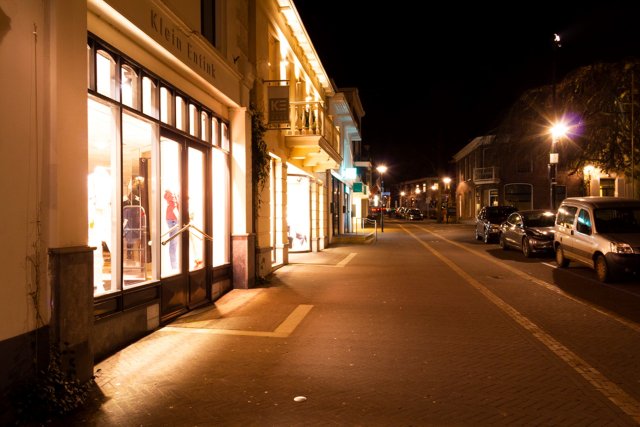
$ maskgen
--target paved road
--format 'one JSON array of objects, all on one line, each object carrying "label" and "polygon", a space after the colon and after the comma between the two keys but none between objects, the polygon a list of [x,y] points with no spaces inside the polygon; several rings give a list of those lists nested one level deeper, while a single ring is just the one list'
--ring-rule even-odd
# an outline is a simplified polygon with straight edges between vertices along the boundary
[{"label": "paved road", "polygon": [[515,254],[494,253],[492,248],[472,240],[471,227],[464,225],[388,222],[375,244],[335,246],[319,254],[292,255],[292,264],[279,269],[264,288],[231,291],[211,307],[193,312],[98,364],[97,382],[104,397],[96,406],[64,421],[65,425],[125,426],[400,426],[557,425],[632,426],[640,423],[640,300],[634,293],[638,283],[627,284],[630,294],[586,281],[588,270],[556,271],[539,260],[520,262]]}]

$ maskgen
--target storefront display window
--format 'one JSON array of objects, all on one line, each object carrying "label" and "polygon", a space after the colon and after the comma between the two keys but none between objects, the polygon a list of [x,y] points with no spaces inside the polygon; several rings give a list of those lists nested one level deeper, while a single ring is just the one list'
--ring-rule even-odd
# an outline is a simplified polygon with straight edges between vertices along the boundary
[{"label": "storefront display window", "polygon": [[88,193],[88,244],[94,248],[94,294],[101,294],[117,290],[117,264],[114,259],[119,250],[118,237],[119,227],[115,226],[118,222],[117,201],[116,196],[117,172],[113,167],[116,163],[117,143],[116,108],[92,98],[88,99],[88,142],[89,174],[87,179]]},{"label": "storefront display window", "polygon": [[203,233],[205,229],[204,190],[204,155],[202,151],[193,148],[189,148],[188,155],[188,175],[189,195],[188,199],[189,215],[189,224],[192,226],[189,231],[189,271],[197,270],[204,267],[204,259],[205,237]]},{"label": "storefront display window", "polygon": [[290,247],[290,251],[310,251],[311,212],[310,205],[310,181],[308,176],[290,175],[287,178],[287,214],[288,236]]},{"label": "storefront display window", "polygon": [[[212,263],[214,267],[230,263],[230,196],[229,192],[230,184],[228,154],[215,147],[212,151],[212,177],[213,182],[212,189],[213,223],[213,240]],[[213,123],[218,123],[215,119]]]},{"label": "storefront display window", "polygon": [[163,194],[161,206],[161,237],[162,241],[161,258],[161,274],[163,278],[180,273],[181,269],[181,255],[182,251],[180,234],[178,233],[182,227],[181,216],[181,171],[180,167],[181,147],[179,143],[163,136],[161,140],[161,190]]},{"label": "storefront display window", "polygon": [[157,241],[151,237],[154,226],[155,191],[153,178],[155,170],[152,153],[156,132],[155,125],[125,112],[122,122],[122,171],[123,181],[122,198],[123,280],[125,288],[129,285],[140,283],[154,278],[152,251],[151,243]]}]

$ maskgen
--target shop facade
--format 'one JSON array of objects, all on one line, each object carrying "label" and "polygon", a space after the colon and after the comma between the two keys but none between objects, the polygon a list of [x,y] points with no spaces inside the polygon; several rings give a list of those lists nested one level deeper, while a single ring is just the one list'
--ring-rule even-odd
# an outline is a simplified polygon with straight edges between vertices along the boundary
[{"label": "shop facade", "polygon": [[14,181],[14,187],[1,187],[2,195],[16,199],[7,219],[22,225],[3,231],[3,239],[21,243],[10,250],[6,249],[8,286],[3,286],[2,326],[0,330],[1,389],[18,380],[34,359],[34,341],[43,349],[48,341],[70,343],[80,379],[91,376],[94,362],[183,313],[210,302],[232,288],[248,288],[255,284],[255,241],[252,216],[251,177],[249,91],[253,83],[246,43],[249,16],[244,2],[190,2],[173,9],[170,3],[153,1],[71,0],[63,2],[18,1],[0,6],[5,19],[0,46],[1,61],[14,67],[2,67],[2,88],[15,104],[2,103],[4,132],[12,143],[2,161],[3,181]]}]

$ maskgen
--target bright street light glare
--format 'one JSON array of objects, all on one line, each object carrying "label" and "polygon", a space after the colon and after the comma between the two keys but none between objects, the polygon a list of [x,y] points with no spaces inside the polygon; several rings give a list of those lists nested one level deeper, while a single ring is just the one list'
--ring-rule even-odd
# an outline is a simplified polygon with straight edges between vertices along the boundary
[{"label": "bright street light glare", "polygon": [[558,139],[565,136],[567,133],[569,128],[562,122],[561,122],[554,124],[551,128],[551,134],[554,139]]}]

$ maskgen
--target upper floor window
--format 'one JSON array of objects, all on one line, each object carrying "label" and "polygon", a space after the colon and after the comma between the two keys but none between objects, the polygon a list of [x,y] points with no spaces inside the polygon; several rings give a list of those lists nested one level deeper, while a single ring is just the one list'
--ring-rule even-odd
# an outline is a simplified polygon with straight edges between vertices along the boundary
[{"label": "upper floor window", "polygon": [[216,24],[215,26],[216,16],[215,12],[216,8],[216,0],[201,0],[201,34],[214,46],[216,46]]}]

